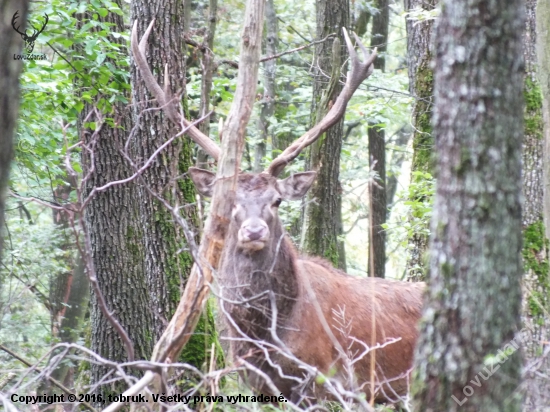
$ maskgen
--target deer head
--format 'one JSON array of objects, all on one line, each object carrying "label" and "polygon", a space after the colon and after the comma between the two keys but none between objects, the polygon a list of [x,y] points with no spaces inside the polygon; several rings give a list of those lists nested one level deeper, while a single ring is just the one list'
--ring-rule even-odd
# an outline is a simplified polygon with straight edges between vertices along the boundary
[{"label": "deer head", "polygon": [[26,31],[21,33],[19,24],[16,28],[19,10],[12,16],[12,26],[16,32],[20,34],[22,38],[25,42],[25,48],[28,53],[32,53],[34,49],[34,45],[36,40],[40,34],[45,28],[48,23],[49,19],[48,15],[45,13],[45,20],[41,28],[38,29],[31,25],[34,30],[33,34],[30,36],[26,34]]},{"label": "deer head", "polygon": [[[231,226],[230,233],[237,233],[237,246],[240,250],[250,253],[264,249],[268,244],[277,240],[272,237],[273,232],[280,232],[281,225],[278,215],[278,208],[283,200],[297,200],[302,198],[310,188],[316,176],[316,172],[305,172],[294,174],[282,181],[266,173],[258,174],[243,174],[239,176],[236,196],[231,217]],[[191,167],[189,172],[198,192],[205,197],[211,197],[216,177],[214,173],[199,168]]]}]

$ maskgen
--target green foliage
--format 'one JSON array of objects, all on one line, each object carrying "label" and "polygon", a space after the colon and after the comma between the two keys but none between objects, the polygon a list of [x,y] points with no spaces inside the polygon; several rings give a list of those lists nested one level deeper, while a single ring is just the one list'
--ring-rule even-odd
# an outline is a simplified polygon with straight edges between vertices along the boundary
[{"label": "green foliage", "polygon": [[[120,101],[128,104],[123,92],[129,89],[128,53],[111,40],[119,37],[127,38],[127,34],[112,32],[113,24],[98,21],[98,16],[105,16],[107,12],[122,16],[122,11],[114,2],[96,0],[89,3],[70,1],[56,0],[46,3],[35,3],[31,14],[49,14],[48,26],[37,38],[35,52],[45,52],[49,59],[37,61],[25,61],[21,81],[21,102],[16,155],[17,164],[26,168],[36,181],[28,189],[62,185],[64,172],[63,161],[67,147],[76,143],[77,136],[75,128],[78,114],[83,110],[86,103],[92,103],[105,114],[107,123],[114,124],[114,120],[109,118],[113,103]],[[78,160],[74,157],[72,165],[79,172]]]},{"label": "green foliage", "polygon": [[[60,248],[62,233],[54,228],[49,209],[32,203],[20,203],[9,199],[6,210],[7,237],[0,272],[0,342],[23,357],[33,362],[39,359],[47,348],[44,344],[51,343],[49,311],[46,306],[50,280],[59,273],[70,269],[65,266],[67,252]],[[0,351],[0,363],[3,369],[19,369],[22,365],[5,353]],[[21,207],[26,208],[32,219],[30,223]]]},{"label": "green foliage", "polygon": [[525,135],[529,136],[533,136],[538,139],[542,139],[543,133],[542,104],[542,93],[539,84],[526,75],[524,87],[525,109],[524,121]]},{"label": "green foliage", "polygon": [[439,17],[441,10],[439,7],[434,8],[430,10],[427,10],[421,7],[417,7],[410,10],[404,14],[407,20],[414,22],[414,24],[421,22],[430,21],[430,20],[434,21]]},{"label": "green foliage", "polygon": [[532,290],[528,299],[529,311],[531,315],[538,324],[543,325],[545,321],[545,317],[550,306],[550,274],[549,251],[550,243],[545,235],[544,221],[540,220],[528,226],[523,231],[523,235],[524,243],[522,252],[525,271],[534,275],[536,279],[537,290]]},{"label": "green foliage", "polygon": [[400,253],[406,252],[407,256],[410,246],[409,241],[414,236],[422,236],[427,239],[430,235],[430,223],[433,212],[433,203],[435,195],[435,185],[436,181],[430,173],[419,171],[413,171],[411,182],[406,193],[401,193],[397,196],[402,202],[404,206],[401,213],[385,226],[392,238],[392,240],[400,249]]}]

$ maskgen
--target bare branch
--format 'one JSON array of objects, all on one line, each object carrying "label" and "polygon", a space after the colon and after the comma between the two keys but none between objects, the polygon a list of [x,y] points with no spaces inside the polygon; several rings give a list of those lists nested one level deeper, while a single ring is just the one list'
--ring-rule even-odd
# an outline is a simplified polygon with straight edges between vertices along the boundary
[{"label": "bare branch", "polygon": [[282,52],[269,56],[264,57],[260,59],[260,63],[279,58],[286,55],[294,53],[313,46],[317,44],[323,43],[328,40],[334,37],[336,35],[334,34],[329,34],[324,38],[320,40],[314,41],[299,47],[295,48]]},{"label": "bare branch", "polygon": [[371,75],[374,69],[373,64],[377,54],[376,47],[370,56],[358,37],[354,34],[355,39],[362,52],[364,61],[362,62],[357,55],[345,28],[343,28],[343,31],[350,58],[351,69],[346,80],[344,88],[338,97],[336,101],[325,117],[316,125],[293,143],[271,163],[266,172],[277,177],[283,170],[286,165],[297,157],[305,147],[309,146],[314,142],[327,130],[337,122],[344,114],[348,103],[355,91],[364,80]]},{"label": "bare branch", "polygon": [[[8,348],[3,345],[0,345],[0,349],[4,351],[28,367],[34,366],[29,362]],[[44,376],[55,386],[57,387],[67,394],[71,394],[74,392],[55,379],[48,375]],[[87,402],[82,400],[82,404],[84,405],[92,411],[97,411]],[[34,369],[41,374],[41,370],[37,368]]]}]

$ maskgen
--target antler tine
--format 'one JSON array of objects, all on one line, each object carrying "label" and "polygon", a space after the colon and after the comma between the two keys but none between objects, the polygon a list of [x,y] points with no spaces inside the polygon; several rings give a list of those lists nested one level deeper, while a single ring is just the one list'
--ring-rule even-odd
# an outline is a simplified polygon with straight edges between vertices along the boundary
[{"label": "antler tine", "polygon": [[[137,27],[137,19],[133,26],[131,36],[131,48],[136,64],[140,71],[147,87],[157,100],[161,106],[165,106],[166,100],[163,92],[160,86],[155,79],[147,63],[146,59],[147,39],[152,29],[155,20],[151,21],[151,22],[140,42],[138,44]],[[177,123],[180,122],[173,119]]]},{"label": "antler tine", "polygon": [[[369,59],[370,56],[366,48],[363,44],[360,39],[355,32],[352,32],[357,43],[363,54],[363,58],[365,59],[365,63],[367,63]],[[377,51],[377,48],[376,47],[373,51],[376,55]],[[371,63],[375,60],[373,59]]]},{"label": "antler tine", "polygon": [[33,25],[33,28],[38,32],[32,36],[34,37],[38,37],[39,34],[41,34],[47,25],[47,24],[49,21],[49,17],[46,13],[45,15],[45,20],[43,25],[41,29],[39,30],[38,31]]},{"label": "antler tine", "polygon": [[344,36],[350,57],[351,65],[351,73],[348,75],[347,82],[357,82],[356,86],[352,83],[350,86],[355,90],[362,82],[366,78],[371,75],[374,69],[373,63],[377,55],[377,48],[374,48],[373,53],[369,55],[369,54],[365,47],[357,35],[353,33],[355,39],[358,46],[362,51],[364,62],[361,62],[350,39],[346,29],[344,27],[343,30]]},{"label": "antler tine", "polygon": [[350,58],[353,61],[358,59],[357,54],[353,45],[350,39],[347,31],[345,27],[342,28],[342,29],[344,37]]},{"label": "antler tine", "polygon": [[[140,42],[139,43],[139,50],[143,56],[146,56],[147,49],[148,43],[148,38],[151,32],[155,22],[155,18],[154,20],[153,18],[146,30]],[[137,39],[137,19],[134,24],[132,35],[133,35],[134,29],[136,32],[136,41]]]},{"label": "antler tine", "polygon": [[285,166],[299,155],[304,148],[310,145],[318,139],[321,134],[322,134],[333,125],[344,115],[347,104],[355,91],[364,80],[372,74],[373,70],[373,63],[377,54],[377,49],[375,48],[370,56],[366,49],[356,35],[355,37],[364,57],[365,61],[361,62],[353,46],[345,28],[342,29],[350,57],[350,71],[347,78],[345,86],[330,110],[320,122],[295,141],[276,158],[271,163],[266,172],[276,177],[282,172]]},{"label": "antler tine", "polygon": [[137,26],[137,19],[133,26],[131,36],[131,50],[136,64],[143,78],[143,80],[147,88],[156,99],[161,107],[165,112],[168,118],[172,121],[179,127],[186,127],[188,135],[212,157],[217,161],[220,156],[220,149],[212,140],[198,129],[189,121],[181,116],[175,105],[172,101],[169,89],[170,85],[167,65],[165,66],[164,79],[164,90],[157,82],[146,60],[147,42],[155,21],[151,21],[141,40],[138,43]]},{"label": "antler tine", "polygon": [[22,25],[17,25],[19,26],[15,27],[17,20],[19,16],[18,15],[19,11],[16,11],[12,18],[12,26],[16,32],[22,35],[24,35],[27,33],[23,33],[19,31],[19,29],[21,26]]}]

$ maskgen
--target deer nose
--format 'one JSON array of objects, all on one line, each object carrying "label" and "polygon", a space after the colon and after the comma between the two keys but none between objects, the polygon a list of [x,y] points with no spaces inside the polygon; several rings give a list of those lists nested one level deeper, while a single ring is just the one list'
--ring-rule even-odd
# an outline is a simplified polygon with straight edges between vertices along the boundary
[{"label": "deer nose", "polygon": [[264,222],[245,222],[242,228],[243,235],[249,241],[256,241],[261,239],[266,236],[267,231],[267,227]]},{"label": "deer nose", "polygon": [[244,229],[245,234],[247,238],[251,241],[257,240],[262,238],[264,236],[265,232],[265,227],[261,226],[258,226],[254,227],[248,227]]}]

